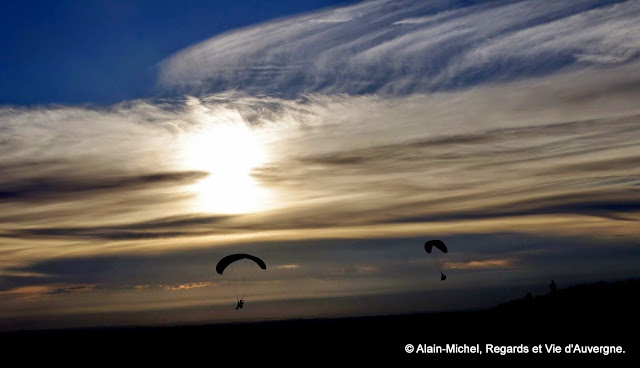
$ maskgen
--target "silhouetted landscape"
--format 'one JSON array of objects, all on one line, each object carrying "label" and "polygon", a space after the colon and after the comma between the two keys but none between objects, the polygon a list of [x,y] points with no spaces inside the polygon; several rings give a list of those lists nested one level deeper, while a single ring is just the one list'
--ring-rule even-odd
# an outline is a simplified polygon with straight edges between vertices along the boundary
[{"label": "silhouetted landscape", "polygon": [[[256,359],[284,359],[289,358],[322,359],[344,357],[367,360],[397,359],[427,362],[443,360],[479,360],[558,359],[562,360],[591,359],[602,362],[634,359],[638,340],[634,338],[638,319],[635,315],[640,305],[637,296],[640,291],[640,280],[631,279],[617,282],[601,282],[561,288],[555,292],[513,300],[490,309],[474,311],[326,319],[305,319],[268,322],[216,324],[192,326],[108,328],[7,332],[0,334],[0,342],[7,352],[13,347],[29,346],[44,354],[59,354],[61,347],[114,360],[111,351],[118,351],[118,357],[127,352],[140,359],[191,358],[204,355],[235,357],[243,362]],[[405,353],[405,344],[447,345],[452,344],[474,346],[479,343],[483,350],[486,343],[501,346],[533,346],[542,344],[543,353],[511,354],[439,354]],[[544,344],[566,347],[569,343],[584,346],[622,346],[625,354],[608,354],[546,353]]]}]

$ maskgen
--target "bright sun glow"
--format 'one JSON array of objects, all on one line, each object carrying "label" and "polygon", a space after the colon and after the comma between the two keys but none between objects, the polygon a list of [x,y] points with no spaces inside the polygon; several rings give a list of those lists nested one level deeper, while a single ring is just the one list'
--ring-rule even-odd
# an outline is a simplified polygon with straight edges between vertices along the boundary
[{"label": "bright sun glow", "polygon": [[206,110],[199,113],[199,119],[203,123],[200,129],[192,132],[188,135],[183,143],[185,165],[190,169],[207,171],[209,176],[190,187],[196,194],[195,203],[195,210],[201,212],[221,213],[230,214],[256,212],[264,209],[267,193],[251,175],[253,169],[265,163],[267,159],[265,149],[256,132],[244,123],[238,114],[229,111],[213,113]]}]

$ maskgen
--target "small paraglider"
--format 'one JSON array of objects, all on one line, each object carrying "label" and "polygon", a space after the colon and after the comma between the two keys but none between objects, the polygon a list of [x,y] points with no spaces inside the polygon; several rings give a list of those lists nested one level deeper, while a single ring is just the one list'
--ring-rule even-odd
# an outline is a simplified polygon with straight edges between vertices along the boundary
[{"label": "small paraglider", "polygon": [[[246,259],[255,262],[260,269],[266,270],[266,263],[261,259],[255,256],[247,254],[233,254],[224,257],[217,263],[216,268],[216,272],[221,275],[223,275],[224,271],[232,264],[235,262]],[[237,304],[235,308],[237,310],[243,309],[244,305],[244,297],[242,293],[240,298],[236,294]]]},{"label": "small paraglider", "polygon": [[[426,253],[432,254],[434,247],[443,253],[448,253],[448,249],[444,242],[440,240],[430,240],[425,242],[424,246]],[[441,275],[441,281],[445,281],[447,277],[442,271],[442,267],[441,266],[439,257],[438,252],[434,252],[434,261],[437,268]]]},{"label": "small paraglider", "polygon": [[244,300],[242,299],[238,299],[237,301],[237,305],[235,309],[237,310],[242,309],[244,304]]}]

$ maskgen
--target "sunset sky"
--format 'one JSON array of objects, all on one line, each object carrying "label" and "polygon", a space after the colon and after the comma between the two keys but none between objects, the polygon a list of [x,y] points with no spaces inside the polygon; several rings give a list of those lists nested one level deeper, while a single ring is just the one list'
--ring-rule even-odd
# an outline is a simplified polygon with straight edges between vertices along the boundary
[{"label": "sunset sky", "polygon": [[[488,307],[529,293],[544,293],[551,278],[562,288],[576,283],[639,277],[640,252],[640,2],[591,0],[459,1],[135,1],[30,1],[2,5],[0,56],[0,330],[94,326],[189,323],[445,311]],[[265,259],[267,270],[251,269],[242,281],[215,274],[215,263],[230,253],[250,253]],[[428,239],[443,239],[451,251],[439,259],[448,277],[445,283],[423,245]],[[246,310],[234,311],[239,286],[246,297]]]}]

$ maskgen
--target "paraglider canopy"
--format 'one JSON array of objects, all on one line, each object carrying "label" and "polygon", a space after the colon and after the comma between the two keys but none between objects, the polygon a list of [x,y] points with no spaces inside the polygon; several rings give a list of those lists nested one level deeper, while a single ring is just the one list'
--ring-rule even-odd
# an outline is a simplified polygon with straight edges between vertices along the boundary
[{"label": "paraglider canopy", "polygon": [[[443,253],[448,253],[448,248],[442,240],[433,239],[428,241],[424,243],[424,248],[427,253],[431,254],[434,248],[438,249]],[[442,271],[442,267],[441,260],[439,260],[438,252],[434,252],[433,259],[434,263],[441,275],[441,281],[445,281],[447,277]]]},{"label": "paraglider canopy", "polygon": [[431,253],[434,247],[438,249],[444,253],[448,252],[447,246],[445,245],[443,241],[439,240],[428,240],[424,245],[424,247],[427,253]]},{"label": "paraglider canopy", "polygon": [[216,266],[216,270],[218,274],[222,275],[225,269],[232,263],[242,259],[248,259],[253,261],[262,269],[266,269],[266,265],[264,261],[257,257],[247,254],[232,254],[221,259]]}]

